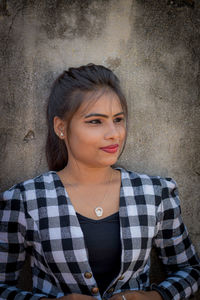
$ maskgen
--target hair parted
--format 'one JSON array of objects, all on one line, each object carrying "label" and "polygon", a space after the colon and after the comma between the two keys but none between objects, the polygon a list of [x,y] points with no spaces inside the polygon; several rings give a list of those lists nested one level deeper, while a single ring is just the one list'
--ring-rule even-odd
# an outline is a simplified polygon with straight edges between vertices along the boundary
[{"label": "hair parted", "polygon": [[119,80],[115,74],[109,69],[101,65],[89,64],[75,68],[69,68],[68,71],[64,71],[55,81],[53,85],[48,99],[47,108],[47,121],[48,131],[46,143],[46,156],[49,169],[55,171],[61,170],[68,164],[68,155],[67,148],[64,141],[59,138],[54,131],[54,117],[57,116],[62,119],[64,119],[69,123],[76,112],[84,101],[92,98],[96,99],[99,95],[99,93],[114,92],[118,96],[127,121],[127,106],[126,99],[121,89]]}]

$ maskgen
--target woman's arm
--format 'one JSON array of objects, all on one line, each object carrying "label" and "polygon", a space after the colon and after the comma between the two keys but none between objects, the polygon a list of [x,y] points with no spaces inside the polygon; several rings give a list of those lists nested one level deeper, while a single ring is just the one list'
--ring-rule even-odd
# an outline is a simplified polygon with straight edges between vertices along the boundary
[{"label": "woman's arm", "polygon": [[191,242],[186,228],[182,220],[177,187],[175,182],[170,179],[162,180],[163,187],[162,188],[162,201],[158,210],[158,231],[155,239],[154,244],[158,250],[159,256],[163,264],[168,275],[165,281],[161,282],[157,287],[158,289],[161,287],[167,295],[169,299],[187,299],[192,294],[196,292],[200,283],[200,261]]},{"label": "woman's arm", "polygon": [[33,294],[27,291],[23,291],[17,288],[16,286],[19,276],[20,271],[23,265],[25,259],[26,249],[26,243],[25,239],[26,231],[26,222],[23,203],[19,187],[17,186],[5,192],[0,196],[0,299],[15,299],[15,297],[21,300],[26,299],[35,300],[48,296],[43,294]]},{"label": "woman's arm", "polygon": [[123,300],[122,294],[128,300],[157,300],[187,299],[192,294],[196,292],[200,283],[200,261],[191,242],[186,228],[183,223],[181,216],[180,206],[176,184],[172,179],[161,179],[162,187],[162,194],[161,196],[162,200],[158,208],[157,214],[158,213],[157,232],[153,243],[158,250],[160,259],[161,259],[168,275],[166,279],[158,285],[152,284],[152,291],[128,291],[113,295],[112,300]]}]

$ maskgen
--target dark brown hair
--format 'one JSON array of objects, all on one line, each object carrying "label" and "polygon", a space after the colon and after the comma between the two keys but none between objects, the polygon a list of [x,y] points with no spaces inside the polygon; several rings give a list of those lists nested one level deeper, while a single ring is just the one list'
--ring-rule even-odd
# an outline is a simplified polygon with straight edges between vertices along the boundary
[{"label": "dark brown hair", "polygon": [[64,141],[62,140],[55,134],[53,121],[55,116],[66,120],[69,125],[73,116],[83,102],[89,98],[95,99],[99,96],[99,91],[101,94],[111,91],[117,94],[127,121],[127,105],[125,97],[120,87],[119,80],[115,74],[112,71],[105,67],[100,65],[88,64],[88,65],[75,68],[69,68],[68,71],[64,71],[55,81],[48,99],[47,112],[47,117],[48,133],[46,143],[46,156],[49,169],[56,171],[62,170],[68,164],[68,155],[66,146]]}]

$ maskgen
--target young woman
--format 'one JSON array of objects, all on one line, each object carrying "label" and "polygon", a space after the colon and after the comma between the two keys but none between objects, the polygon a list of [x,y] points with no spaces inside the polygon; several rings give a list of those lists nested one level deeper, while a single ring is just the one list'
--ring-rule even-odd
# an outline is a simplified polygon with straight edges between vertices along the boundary
[{"label": "young woman", "polygon": [[[196,292],[200,283],[200,263],[181,218],[176,184],[173,180],[139,174],[120,168],[112,167],[116,162],[124,147],[127,133],[127,107],[125,98],[120,88],[118,79],[110,70],[102,66],[91,64],[77,68],[71,68],[63,73],[55,82],[50,95],[47,108],[48,134],[46,146],[47,159],[50,171],[35,178],[16,185],[4,193],[0,205],[0,299],[37,299],[88,300],[92,299],[131,300],[139,300],[184,299]],[[166,279],[158,285],[149,283],[150,252],[153,246],[157,247],[159,254],[167,273]],[[33,281],[33,292],[23,291],[15,287],[26,253],[30,253]]]}]

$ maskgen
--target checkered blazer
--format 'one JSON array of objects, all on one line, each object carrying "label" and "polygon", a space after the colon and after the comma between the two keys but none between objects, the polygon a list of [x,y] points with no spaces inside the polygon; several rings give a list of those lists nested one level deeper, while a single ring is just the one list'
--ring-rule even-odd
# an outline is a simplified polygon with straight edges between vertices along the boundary
[{"label": "checkered blazer", "polygon": [[[60,297],[70,293],[80,293],[94,296],[100,300],[101,296],[92,292],[97,285],[94,277],[87,278],[86,272],[92,273],[82,231],[74,209],[66,190],[56,172],[51,171],[35,178],[16,185],[9,190],[3,193],[3,198],[0,202],[0,299],[29,299],[34,300],[44,297]],[[122,247],[120,272],[104,293],[103,298],[107,299],[116,293],[127,290],[148,290],[150,285],[149,280],[150,254],[152,246],[156,246],[168,275],[167,279],[154,288],[164,291],[165,299],[183,299],[188,297],[197,290],[200,283],[200,263],[181,218],[176,185],[172,179],[166,179],[129,172],[121,168],[121,176],[120,207],[119,211],[120,219],[120,230]],[[25,258],[26,252],[30,254],[33,280],[33,293],[16,288],[17,280]]]}]

